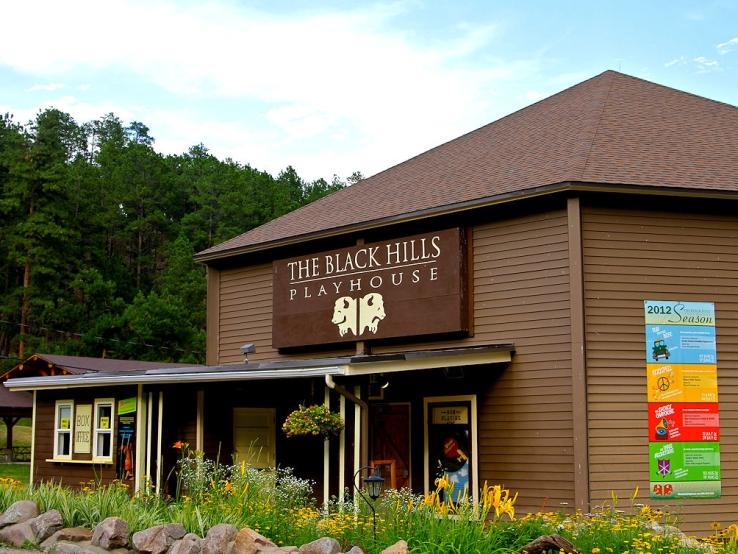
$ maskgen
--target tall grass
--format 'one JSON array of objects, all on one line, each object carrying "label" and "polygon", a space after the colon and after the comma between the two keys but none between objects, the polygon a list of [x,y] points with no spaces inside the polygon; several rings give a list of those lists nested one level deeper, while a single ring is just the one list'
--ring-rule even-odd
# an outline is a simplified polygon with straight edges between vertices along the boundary
[{"label": "tall grass", "polygon": [[16,481],[0,478],[0,510],[4,511],[14,501],[30,498],[38,503],[40,510],[58,509],[67,526],[93,527],[108,516],[118,516],[128,521],[131,533],[165,522],[181,522],[188,531],[204,536],[209,528],[220,523],[230,523],[238,527],[249,526],[281,545],[300,545],[325,535],[338,539],[344,551],[357,544],[367,553],[375,553],[400,539],[406,540],[414,553],[442,554],[499,554],[519,551],[526,543],[544,534],[558,533],[569,539],[582,553],[603,554],[630,553],[703,554],[707,548],[716,553],[738,554],[738,524],[719,531],[700,544],[683,544],[683,537],[667,526],[673,522],[668,514],[635,503],[635,494],[624,511],[614,503],[590,514],[574,513],[540,513],[516,517],[514,505],[517,498],[501,487],[484,487],[478,504],[471,503],[466,494],[456,496],[447,481],[439,478],[437,490],[425,495],[416,495],[407,490],[388,491],[376,502],[377,524],[375,540],[371,508],[360,498],[355,506],[350,497],[334,499],[327,510],[317,506],[312,494],[314,483],[297,477],[288,469],[258,470],[245,465],[225,466],[204,461],[201,456],[189,453],[177,464],[178,497],[165,499],[150,493],[131,494],[125,485],[118,483],[103,486],[90,482],[75,490],[53,483],[43,483],[32,490]]}]

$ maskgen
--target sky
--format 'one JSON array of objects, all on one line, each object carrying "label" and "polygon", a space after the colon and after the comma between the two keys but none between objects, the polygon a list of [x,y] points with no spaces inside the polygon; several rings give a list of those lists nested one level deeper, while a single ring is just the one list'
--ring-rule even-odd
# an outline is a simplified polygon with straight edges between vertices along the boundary
[{"label": "sky", "polygon": [[306,179],[345,177],[358,170],[368,176],[602,72],[611,69],[738,106],[738,4],[735,0],[682,2],[677,0],[599,1],[437,1],[403,0],[382,2],[245,0],[184,1],[16,0],[3,4],[3,28],[0,34],[0,113],[10,112],[19,123],[27,123],[43,108],[58,107],[83,123],[113,112],[125,122],[140,121],[150,128],[158,152],[176,155],[201,142],[214,154],[275,174],[291,164]]}]

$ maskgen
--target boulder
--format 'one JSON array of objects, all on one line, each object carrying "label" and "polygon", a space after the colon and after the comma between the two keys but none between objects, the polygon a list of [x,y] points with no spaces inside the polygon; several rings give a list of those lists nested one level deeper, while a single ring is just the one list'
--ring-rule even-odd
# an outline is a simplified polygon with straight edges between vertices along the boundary
[{"label": "boulder", "polygon": [[95,527],[91,541],[92,546],[97,546],[107,550],[111,550],[117,548],[123,548],[127,546],[128,542],[129,527],[126,521],[117,517],[108,517]]},{"label": "boulder", "polygon": [[40,544],[44,551],[48,550],[53,545],[59,542],[78,542],[85,541],[90,542],[92,537],[92,530],[84,528],[79,527],[75,528],[64,528],[54,533]]},{"label": "boulder", "polygon": [[345,554],[364,554],[364,552],[360,547],[356,546],[352,546],[352,548]]},{"label": "boulder", "polygon": [[160,525],[138,532],[133,535],[132,541],[135,551],[144,554],[165,554],[174,542],[184,537],[186,531],[182,525],[178,524],[166,524]]},{"label": "boulder", "polygon": [[180,540],[175,541],[170,549],[168,554],[201,554],[201,539],[196,534],[188,533]]},{"label": "boulder", "polygon": [[51,510],[27,521],[31,528],[36,538],[35,543],[41,543],[63,527],[63,520],[61,514],[56,510]]},{"label": "boulder", "polygon": [[13,524],[23,522],[33,518],[39,515],[39,511],[36,503],[29,500],[21,500],[13,503],[0,517],[0,528]]},{"label": "boulder", "polygon": [[544,535],[528,543],[519,550],[520,553],[533,554],[545,554],[552,550],[557,552],[562,551],[573,554],[578,554],[579,552],[573,544],[559,535],[555,534],[553,535]]},{"label": "boulder", "polygon": [[25,522],[21,522],[7,526],[0,530],[0,542],[10,545],[16,546],[20,546],[27,542],[36,543],[36,537],[29,523]]},{"label": "boulder", "polygon": [[340,545],[336,539],[328,537],[323,537],[310,543],[302,545],[299,549],[300,554],[338,554],[342,551]]},{"label": "boulder", "polygon": [[232,548],[229,554],[256,554],[266,548],[277,548],[277,545],[262,535],[247,527],[243,527],[237,534]]},{"label": "boulder", "polygon": [[394,544],[382,550],[380,554],[408,554],[409,550],[406,541],[400,540]]},{"label": "boulder", "polygon": [[221,524],[211,527],[206,536],[201,543],[201,550],[202,554],[228,554],[230,544],[234,541],[238,533],[238,528],[229,524]]}]

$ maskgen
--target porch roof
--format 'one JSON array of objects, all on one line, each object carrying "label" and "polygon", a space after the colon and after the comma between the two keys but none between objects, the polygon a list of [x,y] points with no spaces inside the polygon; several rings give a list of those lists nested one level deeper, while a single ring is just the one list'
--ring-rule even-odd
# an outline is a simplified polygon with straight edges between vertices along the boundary
[{"label": "porch roof", "polygon": [[7,379],[4,384],[10,390],[35,390],[135,384],[170,384],[320,377],[328,376],[355,376],[446,367],[467,366],[510,362],[514,351],[512,343],[469,347],[401,352],[385,354],[272,362],[262,362],[214,366],[168,367],[112,372]]}]

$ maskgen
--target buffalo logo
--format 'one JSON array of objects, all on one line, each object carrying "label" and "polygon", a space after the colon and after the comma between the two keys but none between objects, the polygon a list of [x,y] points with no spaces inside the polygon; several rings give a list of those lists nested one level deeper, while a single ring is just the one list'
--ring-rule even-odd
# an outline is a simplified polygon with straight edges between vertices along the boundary
[{"label": "buffalo logo", "polygon": [[367,329],[375,335],[378,329],[379,322],[386,317],[382,295],[377,293],[370,293],[356,300],[346,295],[335,300],[332,322],[338,327],[340,337],[345,336],[349,331],[355,336],[361,336]]}]

